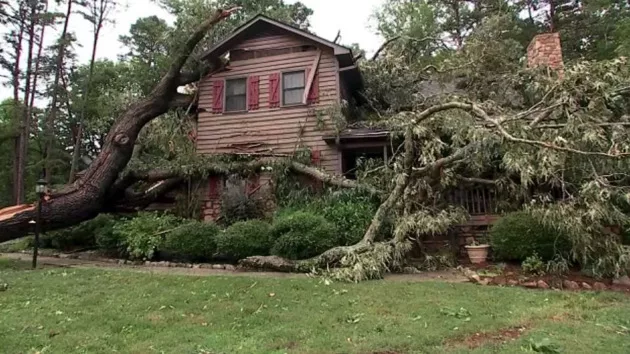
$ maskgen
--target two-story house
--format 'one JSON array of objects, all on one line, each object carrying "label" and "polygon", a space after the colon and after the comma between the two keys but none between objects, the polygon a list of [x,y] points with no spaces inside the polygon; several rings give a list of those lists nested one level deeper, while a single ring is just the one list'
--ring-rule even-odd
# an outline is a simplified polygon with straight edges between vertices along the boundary
[{"label": "two-story house", "polygon": [[[205,53],[203,59],[227,58],[229,64],[222,70],[205,77],[199,84],[197,151],[202,154],[248,154],[263,158],[289,156],[301,148],[307,148],[311,151],[313,163],[329,173],[340,174],[353,165],[353,149],[360,148],[364,150],[368,147],[382,153],[388,133],[371,131],[364,134],[349,134],[336,138],[329,112],[331,108],[345,100],[349,100],[362,88],[363,82],[352,51],[348,48],[259,14],[237,29],[228,37]],[[210,178],[203,216],[207,219],[215,219],[219,207],[218,202],[223,182],[217,178]]]}]

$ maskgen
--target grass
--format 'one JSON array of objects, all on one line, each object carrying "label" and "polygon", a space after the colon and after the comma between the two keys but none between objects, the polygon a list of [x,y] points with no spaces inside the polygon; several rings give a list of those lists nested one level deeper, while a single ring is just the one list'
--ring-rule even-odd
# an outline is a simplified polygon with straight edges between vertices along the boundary
[{"label": "grass", "polygon": [[[27,264],[0,260],[0,283],[9,283],[9,290],[0,293],[0,353],[357,353],[393,352],[410,353],[455,352],[532,352],[532,343],[547,342],[566,353],[627,353],[630,340],[630,297],[614,293],[571,293],[431,282],[415,283],[375,281],[357,284],[325,283],[320,279],[302,278],[195,277],[113,270],[48,268],[34,271],[27,269]],[[520,337],[505,343],[498,337],[501,331],[516,326],[527,328]],[[470,347],[468,339],[476,333],[485,333],[487,338]]]}]

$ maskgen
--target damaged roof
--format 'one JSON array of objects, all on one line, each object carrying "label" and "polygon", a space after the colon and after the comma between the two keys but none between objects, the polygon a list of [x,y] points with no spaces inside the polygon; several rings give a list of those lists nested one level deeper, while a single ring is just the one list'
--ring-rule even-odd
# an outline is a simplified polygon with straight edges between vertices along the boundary
[{"label": "damaged roof", "polygon": [[211,59],[221,56],[237,43],[249,37],[260,33],[268,29],[279,28],[316,43],[333,49],[334,55],[338,58],[341,68],[354,65],[354,58],[351,49],[328,40],[303,30],[273,19],[262,14],[258,14],[233,31],[231,35],[215,45],[202,55],[202,59]]}]

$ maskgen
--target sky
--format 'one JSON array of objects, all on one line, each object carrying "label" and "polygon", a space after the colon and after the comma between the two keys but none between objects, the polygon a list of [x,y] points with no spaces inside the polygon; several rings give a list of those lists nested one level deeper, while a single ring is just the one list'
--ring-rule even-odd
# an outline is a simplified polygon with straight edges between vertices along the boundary
[{"label": "sky", "polygon": [[[315,12],[310,18],[311,28],[317,35],[330,40],[334,39],[338,31],[341,31],[341,43],[346,44],[358,43],[368,54],[375,51],[380,45],[382,40],[376,33],[372,17],[375,10],[384,3],[384,0],[299,0]],[[114,23],[109,23],[102,29],[97,50],[97,58],[116,60],[124,51],[118,40],[119,36],[128,33],[130,27],[138,18],[155,15],[164,19],[171,24],[175,18],[150,0],[123,0],[121,5],[109,16],[114,19]],[[70,23],[70,30],[74,32],[82,47],[76,47],[79,63],[88,63],[91,53],[92,25],[79,16],[72,16]],[[0,87],[0,100],[10,97],[13,93],[10,87]],[[58,37],[60,33],[55,31],[48,31],[47,37],[50,42]],[[65,5],[59,10],[65,12]],[[287,0],[289,4],[297,0]]]}]

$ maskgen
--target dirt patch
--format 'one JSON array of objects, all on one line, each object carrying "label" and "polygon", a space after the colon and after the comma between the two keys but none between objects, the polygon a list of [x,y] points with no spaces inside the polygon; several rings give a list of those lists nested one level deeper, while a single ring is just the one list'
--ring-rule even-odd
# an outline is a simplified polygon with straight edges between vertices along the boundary
[{"label": "dirt patch", "polygon": [[528,329],[524,326],[515,326],[497,330],[492,332],[479,332],[463,339],[458,340],[448,344],[455,345],[464,345],[471,349],[474,349],[490,343],[506,343],[517,339]]},{"label": "dirt patch", "polygon": [[155,324],[155,323],[159,323],[163,321],[162,315],[158,313],[152,312],[147,315],[147,319],[151,322]]}]

